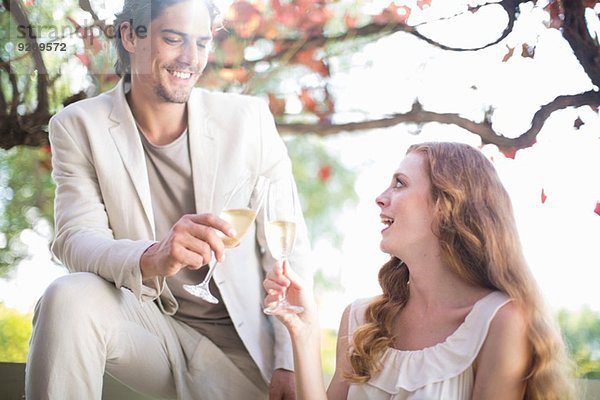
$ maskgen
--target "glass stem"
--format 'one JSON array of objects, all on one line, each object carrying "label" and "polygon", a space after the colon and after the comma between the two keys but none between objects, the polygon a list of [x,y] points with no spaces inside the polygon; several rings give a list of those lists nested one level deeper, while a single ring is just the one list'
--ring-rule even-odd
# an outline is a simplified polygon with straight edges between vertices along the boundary
[{"label": "glass stem", "polygon": [[201,285],[208,285],[209,282],[212,277],[214,270],[218,263],[219,262],[215,259],[212,264],[209,264],[209,269]]},{"label": "glass stem", "polygon": [[[282,268],[284,275],[287,273],[287,256],[283,254],[281,259],[282,261]],[[287,303],[287,287],[286,289],[283,293],[282,297],[279,299],[279,303]]]}]

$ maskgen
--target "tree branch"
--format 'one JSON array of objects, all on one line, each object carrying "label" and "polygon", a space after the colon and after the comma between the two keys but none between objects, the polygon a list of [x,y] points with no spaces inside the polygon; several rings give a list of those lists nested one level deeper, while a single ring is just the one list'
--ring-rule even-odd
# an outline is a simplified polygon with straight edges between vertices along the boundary
[{"label": "tree branch", "polygon": [[[35,67],[37,71],[37,93],[38,103],[35,113],[48,115],[49,111],[47,76],[47,71],[41,52],[38,48],[37,38],[32,31],[30,35],[26,35],[25,39],[28,44],[31,51],[31,56],[34,62]],[[2,0],[5,8],[9,9],[14,19],[18,25],[27,27],[31,25],[20,0]]]},{"label": "tree branch", "polygon": [[597,88],[600,88],[600,48],[597,41],[591,37],[585,17],[585,7],[581,1],[566,0],[562,2],[564,10],[564,20],[562,30],[563,37],[569,44],[578,60],[586,73]]},{"label": "tree branch", "polygon": [[15,75],[12,71],[9,64],[4,65],[0,65],[6,72],[8,76],[9,80],[11,84],[12,95],[10,109],[6,112],[12,116],[16,116],[17,112],[17,108],[19,101],[19,95],[18,84]]},{"label": "tree branch", "polygon": [[480,9],[486,6],[495,5],[500,5],[505,11],[508,17],[508,21],[507,25],[499,37],[495,40],[482,46],[474,48],[459,48],[445,45],[439,42],[429,38],[419,33],[417,29],[412,30],[410,33],[429,44],[444,50],[461,52],[468,51],[478,51],[492,46],[498,43],[504,39],[512,32],[516,18],[516,13],[518,4],[526,2],[522,0],[505,0],[498,3],[487,3],[477,8]]},{"label": "tree branch", "polygon": [[[4,119],[7,116],[8,112],[8,106],[5,95],[4,94],[4,90],[0,90],[0,117],[1,115]],[[1,69],[1,65],[0,67]]]},{"label": "tree branch", "polygon": [[[422,34],[418,31],[418,27],[433,21],[415,26],[411,26],[400,22],[394,23],[380,24],[375,22],[356,28],[349,29],[342,34],[334,36],[326,36],[319,32],[312,33],[305,37],[301,46],[298,46],[299,38],[272,40],[274,45],[278,50],[262,58],[254,60],[245,60],[240,63],[224,63],[218,64],[214,63],[208,68],[248,68],[260,62],[270,62],[274,60],[279,60],[291,50],[298,52],[322,47],[326,45],[344,42],[356,38],[370,38],[374,40],[380,37],[398,32],[404,32],[412,35],[431,45],[444,50],[461,52],[482,50],[498,43],[504,39],[512,32],[516,18],[516,14],[519,4],[527,1],[524,0],[505,0],[499,3],[486,3],[478,8],[493,5],[500,5],[508,15],[508,22],[506,27],[498,38],[491,42],[481,46],[472,48],[462,48],[445,45]],[[228,31],[227,37],[236,36],[240,40],[246,40],[237,36],[234,31]],[[251,41],[256,41],[265,38],[257,34]]]},{"label": "tree branch", "polygon": [[415,103],[409,113],[398,113],[386,118],[365,121],[340,124],[332,124],[322,123],[318,124],[280,123],[276,124],[281,134],[315,134],[321,136],[326,136],[344,132],[385,128],[404,123],[412,123],[421,124],[433,122],[456,125],[481,137],[483,143],[496,145],[503,150],[514,148],[520,149],[532,146],[535,142],[538,134],[549,116],[555,111],[569,107],[579,107],[585,105],[600,106],[600,92],[590,91],[582,94],[559,96],[549,103],[541,107],[534,115],[530,128],[519,136],[514,138],[505,137],[497,133],[487,121],[481,122],[474,122],[457,114],[447,113],[439,113],[422,110],[420,103]]}]

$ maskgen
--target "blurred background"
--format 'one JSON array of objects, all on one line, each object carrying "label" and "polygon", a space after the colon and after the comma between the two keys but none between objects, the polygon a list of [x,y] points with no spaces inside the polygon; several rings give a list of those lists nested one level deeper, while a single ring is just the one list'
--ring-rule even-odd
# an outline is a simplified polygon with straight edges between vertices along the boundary
[{"label": "blurred background", "polygon": [[[216,2],[222,11],[222,27],[216,31],[210,64],[198,85],[210,89],[258,96],[268,102],[292,158],[314,251],[315,283],[323,330],[323,363],[327,374],[332,373],[337,329],[342,310],[352,299],[378,294],[377,270],[388,258],[378,250],[381,226],[374,199],[387,184],[410,143],[441,140],[465,142],[480,148],[492,160],[512,198],[527,260],[562,328],[580,377],[600,378],[600,59],[600,6],[596,0],[479,1],[447,0],[367,1],[345,0],[243,0]],[[123,3],[118,0],[3,0],[0,6],[0,361],[22,362],[26,359],[33,306],[49,282],[68,271],[53,259],[48,249],[53,237],[53,187],[47,131],[48,119],[69,103],[104,92],[115,85],[112,19]]]}]

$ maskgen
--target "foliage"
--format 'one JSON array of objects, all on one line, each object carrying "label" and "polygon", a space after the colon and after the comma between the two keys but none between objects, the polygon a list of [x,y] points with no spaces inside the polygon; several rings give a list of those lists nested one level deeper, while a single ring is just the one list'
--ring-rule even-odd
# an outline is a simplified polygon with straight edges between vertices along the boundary
[{"label": "foliage", "polygon": [[[515,0],[465,2],[436,0],[363,2],[358,0],[335,1],[331,0],[236,0],[224,13],[223,29],[215,32],[215,49],[200,85],[226,90],[268,96],[282,132],[327,134],[407,123],[432,123],[453,124],[480,136],[483,142],[497,144],[506,154],[513,155],[516,150],[533,145],[542,126],[552,113],[563,108],[587,105],[597,107],[600,103],[600,66],[597,61],[600,48],[597,37],[598,0],[563,0],[537,1]],[[536,38],[519,39],[523,43],[514,43],[509,37],[520,20],[535,13],[545,13],[547,29],[558,30],[591,81],[587,92],[563,94],[558,86],[555,99],[540,106],[531,119],[531,128],[508,138],[494,126],[494,105],[482,104],[479,112],[468,117],[459,113],[427,110],[416,96],[410,111],[400,108],[387,115],[346,118],[338,107],[339,95],[333,88],[336,75],[346,73],[345,67],[353,65],[346,56],[359,52],[362,47],[395,34],[410,35],[421,40],[423,45],[446,51],[467,53],[498,46],[507,50],[497,61],[505,64],[516,57],[536,58]],[[0,146],[6,148],[21,144],[38,145],[48,142],[44,126],[55,108],[52,99],[58,100],[56,85],[66,76],[78,76],[69,86],[74,97],[60,98],[63,104],[87,95],[84,89],[99,92],[114,84],[115,77],[108,54],[108,40],[115,36],[111,26],[112,3],[86,0],[57,1],[3,0],[0,10],[0,50],[2,58],[0,73],[0,112],[7,117],[0,124]],[[6,34],[11,20],[16,25],[48,26],[51,32],[67,26],[72,32],[51,40],[66,45],[66,52],[30,51],[15,51],[16,47],[24,42],[33,46],[46,40],[49,33],[21,38]],[[505,18],[496,24],[482,23],[491,12]],[[17,76],[13,73],[21,63],[27,64],[28,75]],[[434,34],[440,27],[449,34]],[[476,36],[471,33],[474,28],[480,30]],[[17,96],[17,104],[9,102]]]},{"label": "foliage", "polygon": [[578,367],[578,375],[583,378],[594,379],[600,379],[600,313],[595,312],[586,307],[576,312],[569,312],[565,310],[561,310],[558,314],[558,320],[562,331],[568,346],[571,359],[575,362]]},{"label": "foliage", "polygon": [[353,188],[355,175],[350,171],[333,155],[325,147],[319,139],[313,136],[289,137],[286,143],[292,160],[294,173],[298,186],[303,205],[302,206],[307,223],[311,239],[329,239],[335,245],[339,245],[341,240],[340,233],[333,224],[334,218],[343,206],[352,204],[358,200]]},{"label": "foliage", "polygon": [[[331,222],[332,214],[345,204],[354,200],[352,173],[336,162],[336,157],[313,137],[408,123],[419,126],[433,122],[455,125],[480,137],[483,143],[494,143],[510,158],[519,150],[535,144],[537,135],[548,118],[557,110],[588,105],[597,113],[600,102],[600,47],[597,30],[599,6],[597,0],[534,0],[468,1],[425,0],[364,2],[357,0],[236,0],[224,14],[223,29],[216,32],[210,65],[199,84],[205,87],[260,96],[268,100],[281,132],[296,137],[286,137],[312,237],[324,235],[335,241],[338,234]],[[0,276],[26,254],[19,234],[25,229],[36,229],[36,217],[52,220],[52,183],[49,177],[47,125],[50,116],[68,103],[104,91],[115,83],[108,41],[113,10],[107,8],[112,2],[81,0],[2,0],[0,7],[0,148],[12,150],[0,154]],[[367,45],[399,35],[416,37],[423,47],[465,54],[496,46],[506,50],[497,61],[506,66],[517,58],[533,60],[536,56],[536,37],[531,37],[521,43],[510,40],[513,29],[527,14],[524,7],[529,7],[529,14],[544,13],[547,29],[556,31],[570,48],[589,82],[585,92],[563,93],[564,87],[558,84],[571,78],[555,70],[556,79],[547,81],[548,85],[556,86],[555,97],[544,104],[535,104],[529,128],[507,137],[495,126],[494,105],[481,102],[468,117],[452,109],[428,109],[416,95],[410,103],[379,115],[371,115],[363,110],[343,109],[342,93],[335,91],[335,78],[354,67],[353,56]],[[568,341],[585,375],[598,371],[597,316],[572,317],[561,316]],[[490,11],[506,16],[504,26],[483,26],[480,18]],[[19,37],[16,31],[18,25],[46,27],[38,36]],[[49,42],[66,44],[66,51],[38,51],[34,45]],[[434,36],[430,27],[445,26],[443,35]],[[528,88],[524,87],[513,95],[524,99],[528,94]],[[463,41],[456,45],[447,40],[462,33]],[[24,52],[17,47],[29,44],[32,50]],[[588,332],[592,336],[580,337],[577,329]],[[480,94],[477,87],[472,88],[473,99]],[[397,57],[410,57],[398,48]],[[440,88],[440,92],[452,91],[450,86]],[[555,69],[550,63],[540,68]]]},{"label": "foliage", "polygon": [[337,335],[337,331],[333,329],[321,329],[321,362],[323,370],[323,374],[326,379],[330,379],[333,375],[335,371],[335,361],[336,351]]},{"label": "foliage", "polygon": [[49,222],[53,221],[53,209],[54,185],[50,175],[50,166],[49,151],[47,147],[39,148],[17,147],[8,151],[0,149],[0,214],[3,218],[0,218],[0,276],[5,274],[28,254],[26,245],[20,239],[21,233],[27,229],[37,230],[40,218]]},{"label": "foliage", "polygon": [[33,317],[29,314],[21,314],[14,310],[8,308],[0,302],[0,361],[11,362],[26,362],[29,345],[29,341],[32,330],[31,321]]}]

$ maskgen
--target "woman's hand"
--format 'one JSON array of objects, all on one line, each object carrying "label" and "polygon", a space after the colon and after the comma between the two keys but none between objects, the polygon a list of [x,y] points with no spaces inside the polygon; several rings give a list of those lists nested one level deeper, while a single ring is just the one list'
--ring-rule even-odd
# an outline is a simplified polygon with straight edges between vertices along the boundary
[{"label": "woman's hand", "polygon": [[279,260],[268,273],[263,283],[263,285],[267,293],[264,303],[266,307],[275,305],[278,300],[285,295],[290,304],[304,307],[304,311],[300,313],[288,312],[283,312],[276,316],[286,327],[292,336],[301,337],[312,334],[318,333],[319,328],[318,323],[317,307],[312,293],[301,277],[296,274],[289,266],[288,262],[283,263]]}]

